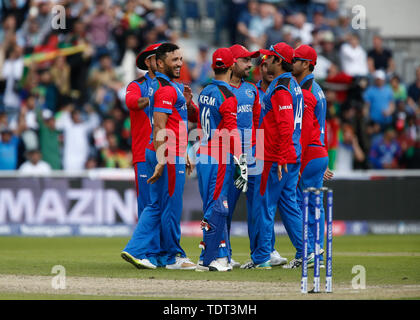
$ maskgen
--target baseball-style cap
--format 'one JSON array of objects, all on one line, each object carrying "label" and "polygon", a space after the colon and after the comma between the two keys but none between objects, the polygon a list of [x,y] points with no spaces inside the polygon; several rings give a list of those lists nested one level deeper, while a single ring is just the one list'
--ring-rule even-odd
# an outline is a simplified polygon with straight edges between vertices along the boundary
[{"label": "baseball-style cap", "polygon": [[212,60],[212,69],[228,68],[233,65],[236,61],[230,49],[228,48],[219,48],[213,53]]},{"label": "baseball-style cap", "polygon": [[385,80],[386,78],[386,74],[383,70],[379,69],[380,70],[376,70],[373,75],[375,80],[376,79]]},{"label": "baseball-style cap", "polygon": [[307,45],[301,45],[296,49],[294,51],[294,59],[300,60],[309,61],[311,65],[315,66],[317,61],[317,54],[315,50],[311,47]]},{"label": "baseball-style cap", "polygon": [[260,52],[259,51],[255,51],[251,52],[247,50],[244,46],[237,44],[235,44],[229,48],[231,51],[235,59],[240,58],[248,58],[248,57],[252,58],[256,58],[260,56]]},{"label": "baseball-style cap", "polygon": [[136,59],[136,65],[139,69],[146,70],[148,69],[146,63],[145,65],[145,60],[156,53],[157,48],[161,45],[159,42],[158,44],[154,44],[149,46],[138,55]]},{"label": "baseball-style cap", "polygon": [[268,50],[266,49],[260,49],[261,54],[269,56],[274,55],[282,59],[291,64],[294,56],[294,51],[292,47],[287,44],[283,42],[282,42],[271,46]]}]

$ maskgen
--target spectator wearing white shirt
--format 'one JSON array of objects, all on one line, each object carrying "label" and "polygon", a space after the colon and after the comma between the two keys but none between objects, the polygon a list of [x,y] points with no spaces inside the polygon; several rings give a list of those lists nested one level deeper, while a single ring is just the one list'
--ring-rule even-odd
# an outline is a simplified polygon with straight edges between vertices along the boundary
[{"label": "spectator wearing white shirt", "polygon": [[81,112],[78,110],[74,110],[70,112],[67,111],[63,112],[62,116],[57,120],[56,125],[57,129],[63,130],[64,136],[63,161],[63,169],[69,171],[74,171],[83,170],[89,155],[89,135],[99,124],[99,117],[89,106],[88,113],[88,118],[85,122],[82,118]]},{"label": "spectator wearing white shirt", "polygon": [[342,69],[347,75],[354,76],[368,76],[368,60],[366,51],[360,46],[359,37],[355,34],[351,34],[347,42],[342,45],[340,49],[340,58]]},{"label": "spectator wearing white shirt", "polygon": [[5,110],[8,116],[10,122],[18,116],[21,100],[16,90],[17,83],[21,78],[23,74],[24,65],[22,55],[22,48],[15,46],[8,48],[6,52],[6,59],[4,62],[2,70],[2,78],[6,81],[4,94],[3,95],[3,103],[5,107]]},{"label": "spectator wearing white shirt", "polygon": [[49,164],[41,159],[41,154],[39,150],[38,149],[34,149],[27,152],[27,156],[28,160],[22,164],[19,168],[20,173],[33,175],[46,174],[50,173],[52,170]]},{"label": "spectator wearing white shirt", "polygon": [[313,24],[308,22],[307,21],[306,15],[302,13],[298,13],[294,15],[293,20],[294,29],[293,30],[293,36],[295,39],[297,38],[301,40],[302,44],[310,45],[312,43],[313,35],[312,37],[312,32],[314,28]]}]

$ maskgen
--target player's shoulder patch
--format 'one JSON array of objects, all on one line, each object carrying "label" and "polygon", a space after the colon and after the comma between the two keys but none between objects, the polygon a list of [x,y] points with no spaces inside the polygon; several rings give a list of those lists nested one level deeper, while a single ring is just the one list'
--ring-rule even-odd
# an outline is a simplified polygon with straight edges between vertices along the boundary
[{"label": "player's shoulder patch", "polygon": [[170,82],[166,79],[161,77],[156,77],[156,79],[158,82],[161,88],[162,87],[167,86],[171,86]]},{"label": "player's shoulder patch", "polygon": [[225,99],[227,99],[231,97],[235,97],[234,94],[225,86],[219,85],[217,86],[220,91],[223,95]]},{"label": "player's shoulder patch", "polygon": [[313,79],[309,79],[309,80],[305,82],[302,86],[302,90],[303,89],[310,91],[312,90],[313,83]]},{"label": "player's shoulder patch", "polygon": [[280,86],[284,86],[286,88],[290,88],[290,84],[291,78],[281,78],[277,81],[276,86],[276,87]]},{"label": "player's shoulder patch", "polygon": [[146,82],[146,77],[144,76],[141,77],[133,81],[136,82],[140,84],[142,84],[145,80]]}]

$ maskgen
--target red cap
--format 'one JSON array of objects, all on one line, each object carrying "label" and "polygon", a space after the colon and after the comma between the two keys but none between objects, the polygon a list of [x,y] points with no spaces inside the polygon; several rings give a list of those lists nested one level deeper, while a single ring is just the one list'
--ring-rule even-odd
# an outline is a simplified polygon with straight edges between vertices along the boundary
[{"label": "red cap", "polygon": [[247,50],[244,46],[237,44],[235,44],[229,48],[231,51],[235,59],[240,58],[248,58],[246,57],[256,58],[260,56],[260,52],[258,51],[251,52]]},{"label": "red cap", "polygon": [[298,59],[303,60],[309,61],[311,65],[315,66],[317,61],[317,54],[315,50],[311,47],[307,45],[300,45],[294,52],[294,57]]},{"label": "red cap", "polygon": [[264,55],[274,55],[282,59],[291,64],[294,56],[294,51],[292,47],[287,44],[283,42],[271,46],[268,50],[264,49],[260,49],[260,53]]},{"label": "red cap", "polygon": [[145,63],[145,60],[149,57],[155,54],[157,49],[161,44],[162,43],[157,43],[159,44],[154,44],[149,46],[138,55],[136,59],[136,65],[139,69],[146,70],[148,69]]},{"label": "red cap", "polygon": [[215,69],[224,68],[228,68],[233,65],[236,61],[230,49],[228,48],[219,48],[213,53],[212,62],[212,68]]}]

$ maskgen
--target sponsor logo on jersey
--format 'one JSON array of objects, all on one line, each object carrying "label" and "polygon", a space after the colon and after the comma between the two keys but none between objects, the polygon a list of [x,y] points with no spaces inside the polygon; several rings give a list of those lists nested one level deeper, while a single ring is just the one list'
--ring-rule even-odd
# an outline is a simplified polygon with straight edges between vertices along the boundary
[{"label": "sponsor logo on jersey", "polygon": [[290,105],[284,106],[279,106],[279,111],[285,110],[289,110],[294,108],[293,107],[290,103]]},{"label": "sponsor logo on jersey", "polygon": [[249,104],[245,105],[239,105],[238,108],[238,113],[248,112],[252,112],[253,110],[253,106]]},{"label": "sponsor logo on jersey", "polygon": [[162,103],[165,104],[172,106],[172,102],[164,100],[162,100]]}]

